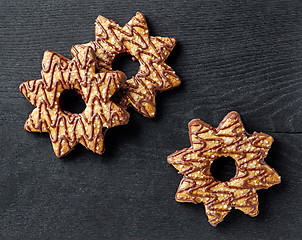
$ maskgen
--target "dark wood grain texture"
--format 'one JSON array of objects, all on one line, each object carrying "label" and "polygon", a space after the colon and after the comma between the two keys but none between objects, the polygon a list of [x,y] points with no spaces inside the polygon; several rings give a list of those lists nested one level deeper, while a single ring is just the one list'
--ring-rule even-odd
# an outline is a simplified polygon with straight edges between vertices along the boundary
[{"label": "dark wood grain texture", "polygon": [[[302,1],[116,1],[8,1],[0,0],[0,95],[1,101],[0,124],[1,143],[0,148],[0,239],[206,239],[302,239],[301,225],[302,187],[302,163]],[[147,119],[130,109],[131,118],[128,125],[108,130],[106,137],[106,151],[101,157],[79,146],[63,159],[55,158],[48,134],[34,134],[23,131],[23,125],[33,107],[19,91],[18,87],[22,82],[40,77],[41,62],[44,51],[49,50],[55,51],[70,59],[71,45],[94,40],[94,19],[101,14],[124,25],[138,11],[144,12],[152,35],[175,37],[178,43],[167,61],[180,77],[183,83],[179,88],[160,94],[157,99],[157,118]],[[216,229],[208,224],[202,204],[181,204],[173,199],[181,177],[165,160],[168,155],[189,145],[187,123],[194,118],[199,118],[215,127],[231,109],[239,112],[248,131],[264,132],[273,136],[275,141],[266,161],[282,176],[282,183],[267,190],[259,191],[260,214],[254,219],[234,209]]]}]

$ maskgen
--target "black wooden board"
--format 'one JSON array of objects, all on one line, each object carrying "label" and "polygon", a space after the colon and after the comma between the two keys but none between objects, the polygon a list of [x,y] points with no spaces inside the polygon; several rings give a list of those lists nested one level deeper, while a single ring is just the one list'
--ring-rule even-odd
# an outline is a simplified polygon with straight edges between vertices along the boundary
[{"label": "black wooden board", "polygon": [[[0,124],[1,128],[0,191],[0,239],[194,239],[302,239],[301,221],[302,193],[302,163],[302,1],[151,1],[45,1],[41,0],[21,1],[0,0],[0,98],[1,105]],[[183,81],[179,88],[160,94],[157,99],[157,116],[153,119],[147,119],[130,109],[131,118],[128,125],[108,130],[106,137],[106,152],[100,156],[79,146],[63,159],[56,159],[48,135],[23,131],[23,125],[33,107],[19,91],[18,87],[22,82],[40,77],[42,55],[45,50],[55,51],[69,58],[71,45],[94,40],[94,20],[99,15],[103,15],[124,25],[137,11],[145,13],[152,35],[175,37],[179,42],[167,61]],[[215,229],[208,223],[202,204],[177,203],[173,198],[182,176],[166,161],[167,156],[175,151],[189,146],[187,123],[194,118],[199,118],[215,126],[231,109],[239,112],[248,131],[264,132],[273,136],[275,141],[266,160],[282,177],[282,183],[267,190],[259,190],[260,214],[254,219],[234,209]]]}]

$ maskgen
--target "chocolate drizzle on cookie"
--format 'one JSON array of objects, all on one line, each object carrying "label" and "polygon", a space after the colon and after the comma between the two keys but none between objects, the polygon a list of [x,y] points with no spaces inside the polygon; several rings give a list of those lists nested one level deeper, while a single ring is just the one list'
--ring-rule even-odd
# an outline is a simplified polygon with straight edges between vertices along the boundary
[{"label": "chocolate drizzle on cookie", "polygon": [[[236,112],[230,112],[222,121],[216,129],[198,119],[192,120],[189,124],[189,131],[191,147],[176,152],[168,157],[168,162],[178,169],[180,174],[184,175],[175,197],[176,201],[183,202],[204,203],[206,212],[210,223],[215,226],[224,219],[233,206],[238,209],[251,216],[256,216],[258,213],[258,196],[255,190],[265,189],[273,185],[280,183],[281,177],[263,161],[267,154],[273,141],[272,137],[263,133],[258,133],[248,134],[245,130],[238,113]],[[212,162],[216,159],[223,156],[232,157],[236,163],[236,174],[233,178],[226,182],[216,181],[212,176],[210,170]]]},{"label": "chocolate drizzle on cookie", "polygon": [[140,113],[147,117],[154,117],[156,112],[155,103],[155,96],[157,91],[164,91],[179,85],[180,81],[174,71],[164,62],[176,44],[175,38],[161,37],[150,37],[148,27],[144,15],[138,12],[123,28],[113,21],[101,16],[97,17],[95,30],[96,34],[96,40],[87,44],[72,46],[72,54],[75,55],[84,49],[88,45],[92,47],[96,53],[97,68],[101,71],[105,71],[112,70],[112,64],[116,56],[121,53],[127,53],[131,55],[139,61],[140,67],[137,74],[130,79],[127,80],[120,95],[121,95],[120,103],[125,106],[130,104]]},{"label": "chocolate drizzle on cookie", "polygon": [[[88,47],[80,53],[76,54],[74,58],[70,60],[54,52],[46,51],[42,63],[42,79],[37,79],[26,82],[20,85],[20,90],[32,104],[36,107],[30,115],[24,127],[27,131],[34,132],[49,132],[55,153],[59,157],[66,155],[77,143],[81,143],[88,149],[100,154],[104,151],[104,145],[103,143],[105,130],[111,127],[127,123],[130,115],[121,107],[110,101],[110,97],[124,84],[126,77],[122,72],[116,71],[101,73],[95,73],[95,56],[92,47]],[[77,89],[81,95],[86,104],[85,110],[79,114],[64,111],[60,108],[59,101],[60,96],[65,89]]]}]

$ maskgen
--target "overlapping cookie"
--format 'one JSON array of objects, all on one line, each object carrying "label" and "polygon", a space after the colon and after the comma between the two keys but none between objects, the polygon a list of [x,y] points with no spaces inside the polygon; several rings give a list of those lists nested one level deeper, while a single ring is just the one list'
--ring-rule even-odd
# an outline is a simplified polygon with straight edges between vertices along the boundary
[{"label": "overlapping cookie", "polygon": [[[231,112],[223,119],[217,128],[215,128],[198,119],[192,120],[189,124],[189,131],[191,147],[176,152],[168,157],[168,162],[174,166],[183,176],[175,197],[176,201],[181,202],[204,203],[207,216],[211,225],[215,226],[223,220],[233,207],[242,211],[251,216],[256,216],[258,213],[258,196],[256,191],[260,189],[266,189],[276,184],[280,183],[281,179],[274,169],[268,166],[264,161],[273,142],[273,138],[267,134],[259,133],[248,134],[245,130],[239,115],[237,112]],[[215,180],[211,174],[210,169],[214,160],[223,157],[232,157],[236,163],[236,175],[228,181],[223,182]]]},{"label": "overlapping cookie", "polygon": [[[66,155],[78,142],[94,152],[100,154],[104,151],[104,133],[108,128],[128,123],[129,114],[121,107],[113,103],[109,98],[126,82],[126,77],[121,71],[110,71],[102,73],[96,73],[95,53],[91,47],[87,47],[77,54],[70,60],[54,52],[46,51],[42,61],[42,79],[37,79],[25,82],[20,85],[20,90],[31,103],[36,107],[30,115],[24,127],[27,131],[34,132],[48,132],[50,136],[55,154],[59,157]],[[79,114],[67,112],[62,110],[59,104],[60,95],[65,91],[70,89],[76,89],[81,95],[86,104],[85,110]]]},{"label": "overlapping cookie", "polygon": [[156,110],[155,96],[157,91],[162,91],[170,89],[179,85],[180,80],[172,69],[164,62],[167,58],[174,47],[176,42],[175,38],[163,37],[154,37],[150,36],[147,24],[144,15],[138,12],[124,27],[120,27],[117,23],[100,15],[96,20],[95,33],[95,40],[87,44],[73,46],[71,51],[74,56],[83,50],[87,45],[93,47],[96,53],[98,68],[101,71],[108,71],[112,70],[112,64],[116,56],[121,53],[127,53],[131,55],[140,62],[140,66],[137,74],[130,79],[128,79],[123,87],[121,102],[124,106],[131,105],[140,113],[147,117],[154,117]]}]

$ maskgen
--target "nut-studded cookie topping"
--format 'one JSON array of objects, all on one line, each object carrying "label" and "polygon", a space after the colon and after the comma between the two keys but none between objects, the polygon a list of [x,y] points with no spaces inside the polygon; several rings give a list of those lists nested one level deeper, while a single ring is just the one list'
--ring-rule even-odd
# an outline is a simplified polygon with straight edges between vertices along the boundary
[{"label": "nut-studded cookie topping", "polygon": [[[280,183],[281,179],[274,169],[267,165],[264,161],[273,142],[273,138],[267,134],[259,133],[248,134],[245,130],[239,115],[237,112],[230,112],[222,121],[216,129],[198,119],[192,120],[189,124],[189,131],[191,147],[176,152],[168,157],[168,162],[176,168],[183,177],[175,197],[176,201],[183,202],[204,203],[207,216],[211,225],[215,226],[220,223],[233,207],[242,211],[251,216],[256,216],[258,213],[258,199],[257,190],[269,188],[273,185]],[[236,174],[233,178],[226,182],[216,181],[212,176],[210,171],[211,165],[214,160],[223,156],[234,158],[236,165]]]},{"label": "nut-studded cookie topping", "polygon": [[174,47],[176,42],[175,38],[161,37],[155,37],[149,36],[149,30],[144,15],[138,12],[124,27],[120,27],[117,23],[100,15],[96,20],[95,32],[96,40],[86,44],[73,46],[72,53],[74,56],[77,52],[81,52],[85,46],[89,45],[95,50],[97,59],[98,67],[99,71],[105,71],[112,70],[112,64],[116,56],[121,53],[127,53],[133,56],[140,64],[138,73],[130,79],[128,79],[123,87],[121,102],[125,106],[130,104],[140,113],[147,117],[154,117],[156,111],[155,96],[157,91],[164,91],[179,85],[180,81],[174,71],[164,62]]},{"label": "nut-studded cookie topping", "polygon": [[[20,90],[31,103],[36,107],[30,115],[24,127],[27,131],[34,132],[49,132],[55,154],[59,157],[66,155],[78,142],[94,152],[101,154],[104,150],[104,134],[105,130],[111,127],[128,123],[129,114],[124,109],[110,101],[110,97],[120,88],[127,78],[123,73],[118,71],[101,73],[95,73],[96,67],[94,51],[91,47],[87,47],[70,60],[54,52],[46,51],[42,61],[42,79],[37,79],[25,82],[20,85]],[[79,114],[67,112],[62,110],[59,104],[60,97],[64,90],[70,89],[76,89],[81,95],[86,104],[85,110]]]}]

